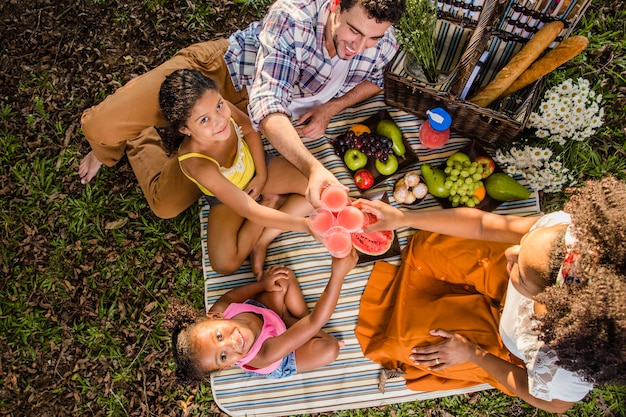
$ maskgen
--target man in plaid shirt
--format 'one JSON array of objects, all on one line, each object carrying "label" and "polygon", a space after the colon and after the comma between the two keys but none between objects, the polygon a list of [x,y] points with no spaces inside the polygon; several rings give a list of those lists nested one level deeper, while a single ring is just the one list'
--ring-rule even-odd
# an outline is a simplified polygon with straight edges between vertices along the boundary
[{"label": "man in plaid shirt", "polygon": [[174,217],[195,202],[201,195],[199,189],[181,173],[176,155],[166,155],[155,127],[166,125],[159,108],[158,95],[161,83],[168,74],[183,68],[197,69],[217,83],[224,98],[249,114],[254,127],[262,132],[278,152],[309,177],[308,198],[314,206],[319,205],[319,195],[322,187],[340,182],[306,149],[300,137],[317,138],[323,135],[331,117],[343,110],[382,91],[384,67],[394,56],[398,47],[390,26],[399,20],[405,8],[405,0],[277,0],[261,22],[254,22],[245,30],[234,33],[230,38],[196,44],[182,50],[164,64],[132,80],[98,105],[86,110],[81,118],[83,130],[93,150],[80,162],[79,174],[83,183],[89,182],[96,174],[102,164],[113,166],[126,154],[151,208],[159,217],[168,218]]}]

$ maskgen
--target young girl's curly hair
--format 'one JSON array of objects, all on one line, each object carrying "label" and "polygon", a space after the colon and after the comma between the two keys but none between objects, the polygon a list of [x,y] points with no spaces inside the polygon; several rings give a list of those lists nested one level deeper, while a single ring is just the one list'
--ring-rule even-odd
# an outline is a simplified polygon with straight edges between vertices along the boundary
[{"label": "young girl's curly hair", "polygon": [[195,310],[191,306],[172,301],[169,306],[165,316],[164,323],[165,327],[169,330],[172,336],[172,347],[173,355],[176,366],[176,375],[181,384],[185,385],[189,385],[197,383],[206,379],[208,373],[198,368],[195,353],[189,339],[189,329],[208,318],[201,311]]},{"label": "young girl's curly hair", "polygon": [[615,383],[626,384],[626,220],[626,183],[613,178],[605,178],[599,181],[588,181],[584,187],[575,190],[563,209],[572,216],[572,231],[576,241],[571,250],[578,254],[571,273],[577,278],[574,282],[556,283],[537,296],[537,300],[547,306],[547,313],[539,318],[543,341],[557,351],[562,368],[577,372],[587,380],[596,384]]},{"label": "young girl's curly hair", "polygon": [[167,152],[171,154],[177,151],[185,136],[180,132],[180,128],[184,127],[191,114],[192,109],[196,103],[206,91],[211,90],[219,91],[214,81],[204,75],[197,70],[183,69],[169,74],[162,83],[159,93],[159,103],[163,116],[167,122],[167,126],[163,129],[161,137],[163,145]]}]

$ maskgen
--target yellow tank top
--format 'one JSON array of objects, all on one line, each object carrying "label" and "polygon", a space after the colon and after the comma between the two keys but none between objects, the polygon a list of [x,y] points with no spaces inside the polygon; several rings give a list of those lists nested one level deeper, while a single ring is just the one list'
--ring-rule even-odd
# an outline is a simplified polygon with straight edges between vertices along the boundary
[{"label": "yellow tank top", "polygon": [[206,159],[216,164],[222,175],[242,190],[247,186],[255,174],[255,165],[249,148],[243,137],[241,129],[232,118],[231,118],[238,140],[236,157],[231,167],[223,167],[212,157],[200,153],[192,152],[183,155],[179,155],[178,159],[181,170],[186,177],[196,184],[205,195],[214,196],[210,191],[203,186],[194,178],[187,173],[182,166],[181,162],[187,159],[196,157]]}]

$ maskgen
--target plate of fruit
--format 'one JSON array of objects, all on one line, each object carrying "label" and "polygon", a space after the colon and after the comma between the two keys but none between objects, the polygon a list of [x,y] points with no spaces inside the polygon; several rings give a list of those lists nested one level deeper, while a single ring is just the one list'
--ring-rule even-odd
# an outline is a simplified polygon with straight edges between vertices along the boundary
[{"label": "plate of fruit", "polygon": [[528,199],[531,194],[530,190],[505,173],[489,155],[475,140],[448,157],[446,161],[437,168],[427,163],[421,165],[421,175],[428,188],[428,192],[434,196],[444,208],[461,207],[475,207],[485,211],[494,211],[502,202]]},{"label": "plate of fruit", "polygon": [[403,206],[413,207],[423,201],[428,192],[428,187],[417,171],[408,171],[395,183],[393,195],[395,201]]},{"label": "plate of fruit", "polygon": [[417,156],[406,141],[402,132],[386,110],[382,110],[364,121],[349,127],[345,133],[338,136],[331,141],[336,154],[341,157],[347,167],[351,172],[356,185],[362,193],[380,183],[417,160]]}]

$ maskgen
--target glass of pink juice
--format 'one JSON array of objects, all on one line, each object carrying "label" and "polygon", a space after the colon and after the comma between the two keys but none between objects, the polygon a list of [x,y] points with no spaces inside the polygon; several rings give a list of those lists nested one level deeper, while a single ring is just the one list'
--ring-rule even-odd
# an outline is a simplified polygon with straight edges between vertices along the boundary
[{"label": "glass of pink juice", "polygon": [[328,230],[324,239],[325,246],[333,257],[338,258],[342,258],[348,256],[352,250],[352,243],[350,233],[344,228],[340,226],[333,226]]},{"label": "glass of pink juice", "polygon": [[308,221],[310,229],[316,234],[323,237],[325,236],[327,231],[336,223],[334,214],[328,209],[322,207],[314,210],[308,217]]},{"label": "glass of pink juice", "polygon": [[337,224],[347,229],[350,233],[363,231],[362,229],[364,222],[364,214],[357,208],[353,206],[346,206],[341,210],[337,216]]},{"label": "glass of pink juice", "polygon": [[349,197],[347,193],[343,187],[339,186],[329,186],[324,188],[320,196],[322,204],[333,212],[337,212],[349,204]]}]

